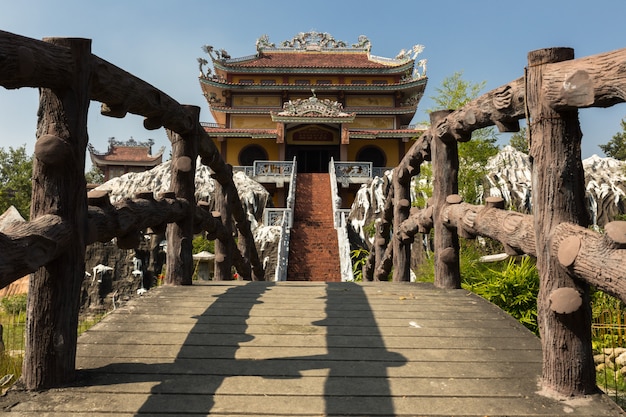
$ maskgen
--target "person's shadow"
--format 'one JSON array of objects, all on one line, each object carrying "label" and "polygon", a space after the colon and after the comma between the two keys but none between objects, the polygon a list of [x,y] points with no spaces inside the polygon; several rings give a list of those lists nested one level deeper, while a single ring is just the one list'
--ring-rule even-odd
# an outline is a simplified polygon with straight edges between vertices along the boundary
[{"label": "person's shadow", "polygon": [[[174,362],[154,364],[138,363],[115,363],[101,368],[81,370],[78,386],[156,382],[149,397],[139,407],[135,415],[191,413],[207,415],[221,410],[215,410],[215,394],[227,378],[241,376],[260,376],[270,380],[276,378],[299,379],[302,371],[313,369],[330,369],[324,387],[325,413],[331,415],[343,414],[368,415],[375,409],[377,414],[394,415],[387,371],[387,367],[404,365],[407,361],[402,355],[387,351],[365,293],[357,283],[326,283],[326,318],[312,324],[326,327],[327,354],[295,357],[278,357],[264,360],[236,359],[239,344],[252,341],[254,336],[247,334],[247,321],[254,306],[261,303],[261,296],[276,285],[268,282],[251,282],[246,285],[231,287],[217,297],[204,313],[196,317],[197,323],[189,333]],[[217,323],[228,331],[211,331],[211,326]],[[246,386],[241,386],[241,393],[246,393]],[[289,311],[284,311],[285,316],[294,314]]]}]

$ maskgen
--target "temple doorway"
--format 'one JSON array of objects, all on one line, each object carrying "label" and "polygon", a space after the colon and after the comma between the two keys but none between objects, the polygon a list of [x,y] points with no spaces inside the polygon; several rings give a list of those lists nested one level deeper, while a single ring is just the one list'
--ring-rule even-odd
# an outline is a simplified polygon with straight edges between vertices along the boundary
[{"label": "temple doorway", "polygon": [[328,165],[332,156],[336,161],[339,160],[339,151],[338,146],[310,146],[292,146],[288,148],[287,153],[288,157],[287,160],[292,160],[295,155],[297,162],[297,173],[328,173]]}]

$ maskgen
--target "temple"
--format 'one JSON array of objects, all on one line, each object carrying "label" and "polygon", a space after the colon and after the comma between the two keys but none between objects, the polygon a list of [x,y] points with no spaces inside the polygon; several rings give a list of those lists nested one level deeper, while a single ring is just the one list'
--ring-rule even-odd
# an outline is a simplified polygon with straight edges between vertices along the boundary
[{"label": "temple", "polygon": [[[233,58],[224,50],[217,50],[209,45],[202,47],[211,59],[212,70],[207,59],[199,58],[200,84],[216,123],[203,123],[205,130],[217,145],[225,161],[233,166],[252,167],[256,161],[290,162],[296,157],[298,174],[327,172],[331,158],[346,170],[366,176],[379,175],[384,168],[396,166],[410,146],[410,141],[422,132],[410,124],[426,86],[426,59],[416,60],[423,48],[420,44],[401,52],[392,59],[370,54],[371,45],[368,37],[362,36],[352,45],[336,40],[328,33],[309,32],[300,34],[276,47],[265,34],[257,40],[255,55]],[[346,181],[342,191],[342,205],[348,207],[355,192],[363,181]],[[279,206],[281,197],[280,182],[274,185],[261,178]]]},{"label": "temple", "polygon": [[162,157],[165,149],[163,146],[156,155],[152,155],[152,146],[155,142],[151,139],[145,142],[138,142],[132,138],[125,142],[119,141],[112,137],[109,140],[109,146],[106,153],[98,152],[90,143],[88,146],[92,164],[98,167],[104,175],[104,182],[130,172],[141,172],[149,170],[162,163]]}]

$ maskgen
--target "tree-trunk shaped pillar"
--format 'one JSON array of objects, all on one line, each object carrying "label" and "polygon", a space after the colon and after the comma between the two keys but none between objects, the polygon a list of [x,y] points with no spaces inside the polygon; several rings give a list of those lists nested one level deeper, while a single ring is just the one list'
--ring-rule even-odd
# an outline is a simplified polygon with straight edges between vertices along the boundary
[{"label": "tree-trunk shaped pillar", "polygon": [[[452,289],[461,287],[459,259],[459,242],[457,230],[445,226],[442,217],[443,209],[447,203],[446,198],[451,195],[456,195],[458,191],[458,172],[459,166],[457,141],[450,135],[445,135],[441,137],[434,135],[431,144],[431,149],[433,173],[433,195],[432,199],[433,207],[434,240],[435,274],[434,284],[438,287]],[[450,111],[445,110],[430,113],[431,126],[436,126],[443,121]]]},{"label": "tree-trunk shaped pillar", "polygon": [[409,217],[411,203],[410,198],[410,193],[411,175],[409,171],[400,167],[395,168],[393,178],[393,237],[392,241],[393,249],[393,282],[410,281],[410,263],[411,245],[412,241],[403,240],[403,235],[399,233],[401,224]]},{"label": "tree-trunk shaped pillar", "polygon": [[[585,206],[584,173],[581,160],[581,134],[577,109],[557,112],[548,106],[542,86],[542,77],[546,64],[573,59],[575,54],[571,48],[553,48],[534,51],[528,54],[527,102],[529,110],[530,130],[530,154],[532,165],[533,203],[535,236],[537,252],[537,267],[540,277],[540,289],[538,297],[538,320],[543,350],[543,387],[566,396],[590,394],[596,391],[595,371],[591,343],[591,314],[589,300],[589,287],[581,281],[574,280],[559,263],[557,256],[551,254],[551,239],[558,224],[566,222],[587,226],[590,222]],[[579,307],[573,311],[558,310],[563,297],[580,297]]]},{"label": "tree-trunk shaped pillar", "polygon": [[[176,197],[189,201],[189,215],[179,222],[168,224],[166,229],[167,249],[167,264],[165,282],[170,285],[192,285],[193,263],[192,251],[194,212],[196,206],[195,199],[195,183],[196,163],[198,152],[199,132],[194,130],[182,135],[169,130],[168,135],[172,145],[171,180],[170,189],[175,193]],[[185,106],[187,110],[195,120],[199,120],[200,107],[194,106]]]},{"label": "tree-trunk shaped pillar", "polygon": [[[36,390],[63,385],[74,380],[80,291],[85,273],[85,252],[87,208],[87,196],[84,172],[87,142],[87,117],[89,105],[91,39],[48,38],[46,42],[70,48],[74,65],[68,69],[67,81],[65,88],[41,89],[37,138],[33,162],[31,220],[47,214],[55,214],[68,222],[72,231],[72,237],[61,255],[34,273],[29,284],[29,304],[26,331],[26,343],[22,379],[27,390]],[[37,248],[33,248],[31,256],[38,257]]]},{"label": "tree-trunk shaped pillar", "polygon": [[375,268],[382,264],[385,253],[386,248],[388,244],[388,239],[390,232],[391,227],[388,221],[384,217],[380,217],[375,220],[375,233],[374,242],[372,246],[375,254],[374,263],[374,269],[371,274],[374,281],[381,281],[379,275],[374,274]]},{"label": "tree-trunk shaped pillar", "polygon": [[[222,223],[226,231],[226,239],[215,239],[215,253],[214,276],[214,281],[232,280],[233,253],[236,248],[234,247],[232,214],[231,203],[228,198],[230,191],[231,183],[226,182],[222,185],[216,178],[215,183],[215,209],[220,213]],[[224,168],[224,175],[232,175],[232,166],[227,164]]]}]

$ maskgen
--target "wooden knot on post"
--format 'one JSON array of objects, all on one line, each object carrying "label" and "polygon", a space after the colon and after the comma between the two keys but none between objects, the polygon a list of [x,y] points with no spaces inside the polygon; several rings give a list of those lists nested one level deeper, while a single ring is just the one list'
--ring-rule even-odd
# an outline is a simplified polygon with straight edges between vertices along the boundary
[{"label": "wooden knot on post", "polygon": [[182,156],[178,158],[177,158],[175,162],[175,166],[178,171],[180,172],[184,172],[186,173],[191,171],[192,170],[193,162],[191,158],[187,156]]},{"label": "wooden knot on post", "polygon": [[485,207],[487,208],[491,208],[504,209],[505,204],[505,200],[501,197],[494,196],[490,196],[485,199]]},{"label": "wooden knot on post", "polygon": [[87,193],[87,197],[88,205],[93,206],[101,207],[105,207],[110,205],[109,191],[101,190],[93,190]]},{"label": "wooden knot on post", "polygon": [[453,248],[449,247],[442,250],[440,256],[440,260],[445,263],[447,264],[451,264],[455,263],[457,258],[456,253],[456,252]]},{"label": "wooden knot on post", "polygon": [[551,292],[549,297],[550,309],[556,313],[561,314],[570,314],[578,310],[582,304],[582,298],[580,294],[576,289],[569,287],[562,288],[559,288]]},{"label": "wooden knot on post", "polygon": [[176,199],[176,195],[174,191],[166,191],[168,192],[164,192],[160,193],[159,198],[162,199]]},{"label": "wooden knot on post", "polygon": [[563,267],[567,268],[573,265],[577,257],[581,247],[582,241],[578,236],[570,236],[562,241],[559,246],[557,255],[559,262]]},{"label": "wooden knot on post", "polygon": [[605,225],[605,239],[607,239],[610,246],[614,248],[622,249],[626,248],[626,221],[615,221],[609,223]]},{"label": "wooden knot on post", "polygon": [[68,142],[58,136],[50,135],[43,135],[36,141],[34,152],[37,159],[46,164],[55,167],[67,166],[69,161],[73,160],[72,147]]},{"label": "wooden knot on post", "polygon": [[399,206],[405,208],[410,208],[411,204],[409,200],[407,199],[400,199],[398,202]]},{"label": "wooden knot on post", "polygon": [[457,194],[451,194],[446,197],[446,202],[449,204],[459,204],[464,201],[463,200],[461,196]]},{"label": "wooden knot on post", "polygon": [[[457,194],[452,194],[447,196],[445,200],[448,205],[454,205],[459,204],[463,201],[461,197]],[[441,219],[442,223],[446,224],[446,225],[450,223],[450,219],[449,217],[450,213],[444,208],[441,214]]]}]

